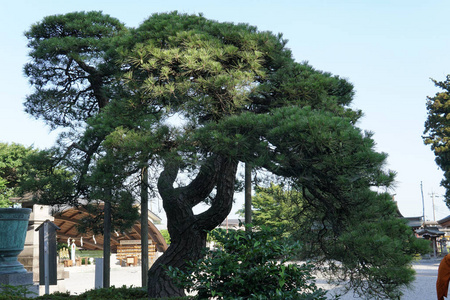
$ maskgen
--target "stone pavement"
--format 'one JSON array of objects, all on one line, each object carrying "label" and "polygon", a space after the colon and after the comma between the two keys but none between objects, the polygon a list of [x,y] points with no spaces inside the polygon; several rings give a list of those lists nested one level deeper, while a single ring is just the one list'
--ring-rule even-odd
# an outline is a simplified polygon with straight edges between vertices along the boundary
[{"label": "stone pavement", "polygon": [[[94,289],[95,283],[95,265],[89,265],[87,266],[78,266],[66,268],[64,269],[69,272],[69,278],[65,279],[65,288],[72,294],[80,294],[87,290]],[[139,266],[121,267],[117,265],[111,265],[110,282],[110,286],[122,287],[123,285],[130,286],[141,287],[141,267]]]},{"label": "stone pavement", "polygon": [[[409,288],[404,290],[404,295],[401,300],[436,300],[435,284],[437,277],[437,271],[440,259],[426,259],[414,264],[413,266],[417,273],[416,278]],[[65,268],[66,271],[69,271],[70,277],[65,280],[65,288],[72,294],[79,294],[94,288],[95,280],[95,266],[90,265],[88,266],[82,266]],[[134,267],[121,267],[117,265],[112,265],[110,279],[111,285],[118,287],[125,286],[141,286],[141,270],[140,266]],[[318,285],[323,288],[330,289],[329,299],[332,299],[332,293],[336,290],[326,284],[324,281],[318,280]],[[359,299],[348,294],[340,298],[342,300],[352,300]]]}]

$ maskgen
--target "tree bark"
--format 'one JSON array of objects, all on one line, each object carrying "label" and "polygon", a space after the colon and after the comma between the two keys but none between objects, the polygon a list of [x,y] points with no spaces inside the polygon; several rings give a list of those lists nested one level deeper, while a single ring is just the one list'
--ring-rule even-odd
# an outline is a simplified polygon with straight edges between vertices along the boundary
[{"label": "tree bark", "polygon": [[[163,266],[170,266],[184,269],[188,261],[196,261],[202,257],[202,250],[206,245],[207,232],[220,225],[230,212],[233,204],[234,186],[237,168],[237,162],[221,157],[215,156],[209,158],[207,162],[203,165],[195,179],[187,187],[172,188],[178,172],[178,166],[174,164],[166,164],[158,182],[158,187],[168,219],[168,228],[171,238],[171,244],[167,250],[153,265],[149,272],[148,290],[149,298],[184,296],[184,289],[176,286],[166,274]],[[216,186],[216,195],[212,201],[209,209],[198,215],[193,214],[192,208],[207,197],[212,191]]]},{"label": "tree bark", "polygon": [[184,288],[177,287],[166,274],[163,266],[170,266],[179,268],[183,268],[188,261],[194,261],[201,258],[202,249],[206,246],[206,232],[194,226],[190,226],[186,230],[183,238],[177,238],[175,242],[171,236],[171,244],[164,254],[154,263],[148,273],[149,280],[148,283],[148,290],[149,298],[180,297],[185,296]]}]

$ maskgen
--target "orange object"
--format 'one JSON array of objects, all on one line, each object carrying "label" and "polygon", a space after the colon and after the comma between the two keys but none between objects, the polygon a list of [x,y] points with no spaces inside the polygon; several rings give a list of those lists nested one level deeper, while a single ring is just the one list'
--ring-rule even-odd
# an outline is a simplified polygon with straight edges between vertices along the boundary
[{"label": "orange object", "polygon": [[64,263],[64,267],[72,267],[73,263],[72,260],[65,260]]},{"label": "orange object", "polygon": [[444,297],[447,297],[450,278],[450,254],[447,254],[441,261],[439,266],[437,279],[436,284],[437,299],[440,300],[444,300]]}]

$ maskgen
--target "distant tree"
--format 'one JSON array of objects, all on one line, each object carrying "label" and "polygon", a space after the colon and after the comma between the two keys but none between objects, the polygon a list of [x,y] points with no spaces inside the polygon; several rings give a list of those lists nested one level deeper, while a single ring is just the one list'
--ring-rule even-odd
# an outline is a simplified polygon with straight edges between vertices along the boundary
[{"label": "distant tree", "polygon": [[[295,231],[299,224],[294,221],[302,213],[302,209],[304,201],[301,193],[295,190],[272,183],[271,182],[269,187],[265,187],[258,185],[254,187],[255,194],[252,198],[252,217],[252,224],[259,226],[268,226],[276,228],[284,228],[286,232],[291,232]],[[239,210],[238,212],[240,216],[244,216],[244,210]]]},{"label": "distant tree", "polygon": [[11,190],[7,188],[7,181],[2,178],[0,178],[0,207],[9,207],[12,203],[9,199],[13,194]]},{"label": "distant tree", "polygon": [[170,245],[170,235],[167,229],[164,229],[160,230],[160,232],[164,238],[167,244]]},{"label": "distant tree", "polygon": [[436,157],[435,161],[440,168],[444,171],[444,177],[440,184],[446,189],[446,194],[445,194],[447,205],[450,206],[450,75],[447,76],[445,81],[440,81],[432,80],[436,86],[440,88],[443,91],[436,93],[435,97],[427,97],[427,101],[426,105],[428,112],[428,116],[426,121],[423,139],[425,144],[430,146]]},{"label": "distant tree", "polygon": [[29,155],[38,151],[30,147],[26,147],[19,144],[12,144],[0,143],[0,207],[8,207],[12,204],[10,200],[11,197],[19,195],[19,186],[22,181],[26,180],[25,176],[25,168],[28,168],[26,160]]}]

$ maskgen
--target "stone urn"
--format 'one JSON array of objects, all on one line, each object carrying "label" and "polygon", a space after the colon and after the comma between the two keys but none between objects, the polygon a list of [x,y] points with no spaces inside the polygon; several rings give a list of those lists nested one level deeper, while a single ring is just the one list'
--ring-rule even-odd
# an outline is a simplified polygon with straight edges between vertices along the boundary
[{"label": "stone urn", "polygon": [[23,273],[27,272],[23,265],[17,259],[18,255],[23,251],[31,209],[27,208],[0,208],[0,274]]}]

